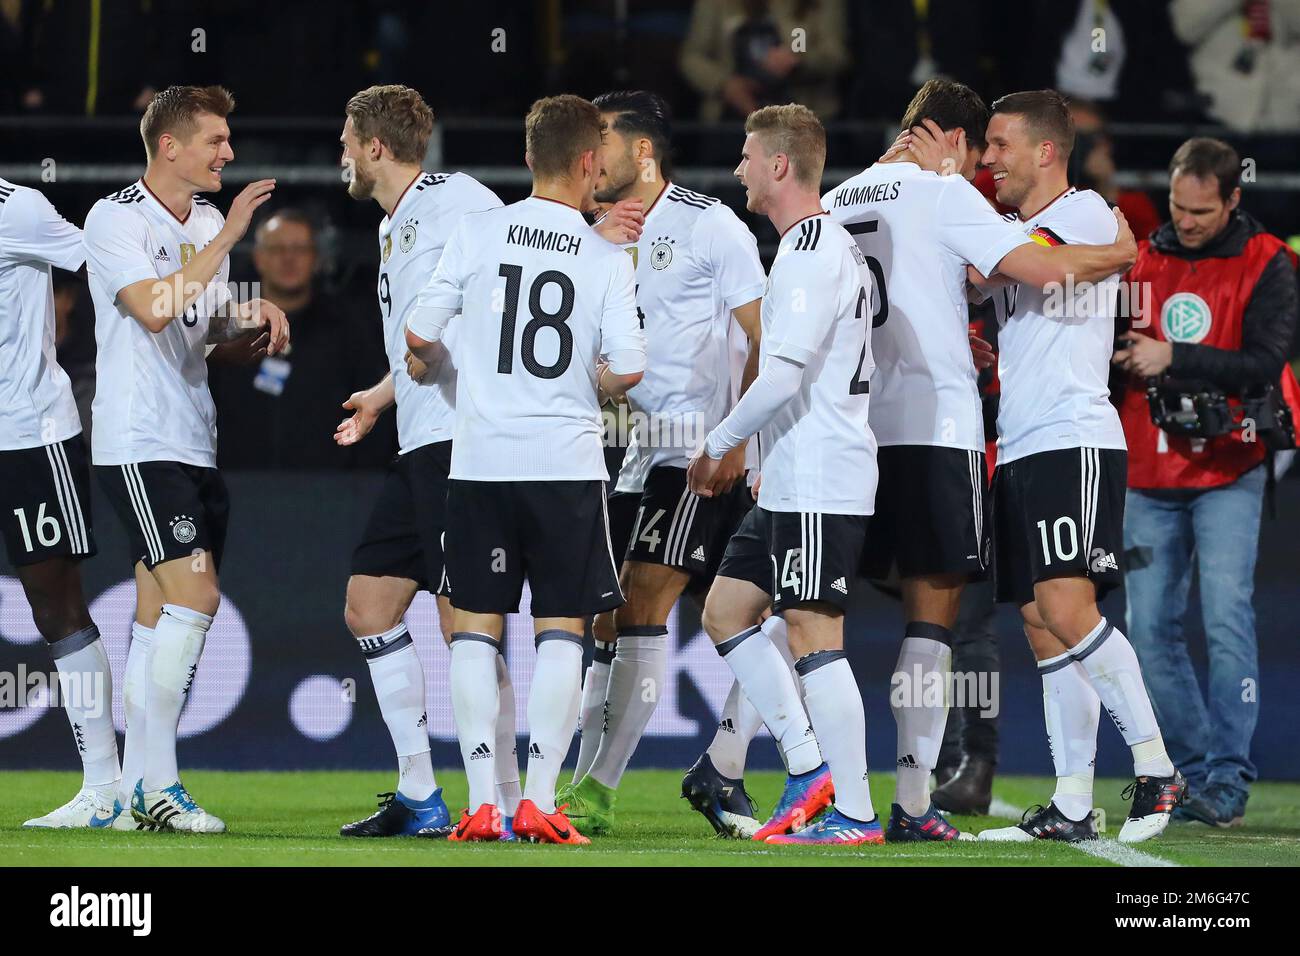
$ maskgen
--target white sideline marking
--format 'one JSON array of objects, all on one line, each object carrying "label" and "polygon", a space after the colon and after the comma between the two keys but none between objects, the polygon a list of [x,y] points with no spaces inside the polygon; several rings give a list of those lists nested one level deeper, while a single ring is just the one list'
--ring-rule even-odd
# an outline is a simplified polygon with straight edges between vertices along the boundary
[{"label": "white sideline marking", "polygon": [[1177,867],[1182,865],[1173,861],[1151,855],[1107,838],[1100,838],[1094,841],[1085,841],[1069,845],[1089,855],[1126,867]]},{"label": "white sideline marking", "polygon": [[[1137,850],[1128,845],[1119,843],[1112,839],[1102,837],[1095,841],[1087,841],[1068,845],[1091,856],[1125,867],[1178,867],[1182,864]],[[1023,809],[999,797],[993,797],[989,810],[990,815],[1015,819],[1021,816]]]}]

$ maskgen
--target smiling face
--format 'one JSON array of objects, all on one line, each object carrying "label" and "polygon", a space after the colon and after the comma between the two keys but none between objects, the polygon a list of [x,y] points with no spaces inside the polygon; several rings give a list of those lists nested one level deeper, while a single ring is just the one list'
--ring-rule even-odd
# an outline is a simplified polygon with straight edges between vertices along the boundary
[{"label": "smiling face", "polygon": [[1031,137],[1024,117],[1016,114],[995,113],[989,121],[986,137],[988,144],[980,161],[992,171],[998,202],[1017,208],[1021,206],[1036,183],[1043,144]]},{"label": "smiling face", "polygon": [[352,198],[362,200],[371,198],[376,184],[376,179],[373,168],[377,160],[372,160],[370,155],[374,152],[373,143],[363,144],[357,136],[352,119],[347,117],[340,139],[342,149],[340,165],[348,174],[346,178],[348,193]]},{"label": "smiling face", "polygon": [[618,131],[614,126],[617,117],[616,113],[602,113],[602,144],[598,154],[598,171],[594,186],[594,197],[600,203],[613,203],[629,196],[633,191],[640,168],[637,159],[638,144],[644,139]]},{"label": "smiling face", "polygon": [[162,137],[161,147],[165,156],[172,162],[175,173],[198,192],[213,192],[221,190],[223,165],[233,160],[234,154],[229,142],[230,130],[225,119],[209,113],[200,113],[194,119],[195,131],[185,138],[168,133]]},{"label": "smiling face", "polygon": [[1169,201],[1171,220],[1180,242],[1185,248],[1194,249],[1204,246],[1225,228],[1240,199],[1240,186],[1225,200],[1221,197],[1218,181],[1213,175],[1200,177],[1177,170],[1171,178]]}]

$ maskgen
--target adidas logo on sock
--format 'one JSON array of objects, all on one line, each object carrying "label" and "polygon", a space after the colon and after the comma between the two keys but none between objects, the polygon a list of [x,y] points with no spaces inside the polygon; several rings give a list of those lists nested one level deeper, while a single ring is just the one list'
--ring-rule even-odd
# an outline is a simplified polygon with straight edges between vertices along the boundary
[{"label": "adidas logo on sock", "polygon": [[470,760],[484,759],[492,756],[492,751],[484,741],[478,745],[471,753]]},{"label": "adidas logo on sock", "polygon": [[731,718],[723,718],[719,724],[719,729],[729,733],[735,733],[733,722]]},{"label": "adidas logo on sock", "polygon": [[847,583],[845,577],[840,577],[831,584],[831,589],[843,594],[847,595]]},{"label": "adidas logo on sock", "polygon": [[917,769],[918,765],[913,755],[908,754],[897,759],[897,766],[902,768],[911,769]]},{"label": "adidas logo on sock", "polygon": [[528,754],[530,759],[544,760],[544,757],[539,747],[536,743],[530,743]]},{"label": "adidas logo on sock", "polygon": [[417,727],[423,727],[427,726],[427,712],[421,714],[421,718],[417,722]]},{"label": "adidas logo on sock", "polygon": [[697,547],[691,555],[691,560],[698,561],[706,561],[706,556],[702,545]]}]

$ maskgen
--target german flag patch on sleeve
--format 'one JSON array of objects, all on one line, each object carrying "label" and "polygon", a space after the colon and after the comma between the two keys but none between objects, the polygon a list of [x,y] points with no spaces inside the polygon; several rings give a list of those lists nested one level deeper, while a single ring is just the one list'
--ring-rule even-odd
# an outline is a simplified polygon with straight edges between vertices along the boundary
[{"label": "german flag patch on sleeve", "polygon": [[1053,247],[1067,244],[1059,236],[1050,229],[1044,226],[1037,226],[1029,233],[1029,237],[1034,241],[1043,246]]}]

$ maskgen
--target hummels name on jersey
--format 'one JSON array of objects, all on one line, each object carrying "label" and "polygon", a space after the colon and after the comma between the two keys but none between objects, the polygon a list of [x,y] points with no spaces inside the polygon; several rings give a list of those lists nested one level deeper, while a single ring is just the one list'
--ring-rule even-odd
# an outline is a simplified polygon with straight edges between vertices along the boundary
[{"label": "hummels name on jersey", "polygon": [[895,181],[891,183],[878,183],[867,186],[861,186],[842,190],[836,193],[833,206],[837,207],[893,200],[899,196],[901,181]]}]

